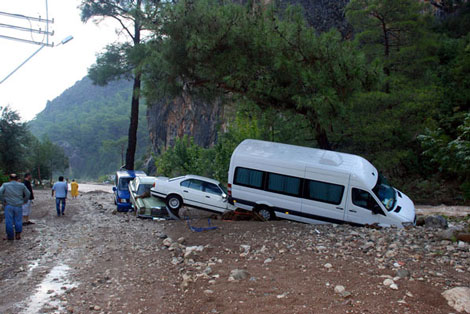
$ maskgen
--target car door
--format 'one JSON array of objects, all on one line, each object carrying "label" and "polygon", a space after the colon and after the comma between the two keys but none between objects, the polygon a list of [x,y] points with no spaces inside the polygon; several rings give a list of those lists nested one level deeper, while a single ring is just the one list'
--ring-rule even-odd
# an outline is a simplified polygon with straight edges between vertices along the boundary
[{"label": "car door", "polygon": [[205,200],[205,194],[203,191],[203,186],[204,182],[200,180],[196,179],[189,179],[181,182],[180,185],[182,193],[183,198],[183,202],[188,205],[191,205],[196,207],[207,208],[207,204]]},{"label": "car door", "polygon": [[375,224],[380,222],[380,215],[385,216],[384,212],[380,206],[377,201],[371,193],[365,190],[358,188],[352,187],[349,200],[347,213],[346,214],[346,221],[359,224]]},{"label": "car door", "polygon": [[222,190],[215,184],[208,182],[204,182],[205,203],[206,202],[209,210],[210,209],[215,211],[224,212],[227,208],[227,203],[228,205],[227,199],[223,197],[224,194]]}]

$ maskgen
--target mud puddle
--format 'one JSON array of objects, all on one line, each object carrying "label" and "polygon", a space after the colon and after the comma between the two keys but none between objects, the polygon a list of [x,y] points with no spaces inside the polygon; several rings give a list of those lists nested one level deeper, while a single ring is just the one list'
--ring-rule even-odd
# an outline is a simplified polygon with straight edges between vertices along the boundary
[{"label": "mud puddle", "polygon": [[[63,305],[61,301],[61,296],[68,290],[77,286],[77,283],[71,282],[68,277],[68,273],[71,267],[65,264],[59,264],[52,269],[38,286],[35,292],[27,302],[24,310],[20,313],[25,314],[31,314],[40,313],[40,310],[45,307],[49,310],[63,310]],[[38,266],[34,262],[31,267]]]}]

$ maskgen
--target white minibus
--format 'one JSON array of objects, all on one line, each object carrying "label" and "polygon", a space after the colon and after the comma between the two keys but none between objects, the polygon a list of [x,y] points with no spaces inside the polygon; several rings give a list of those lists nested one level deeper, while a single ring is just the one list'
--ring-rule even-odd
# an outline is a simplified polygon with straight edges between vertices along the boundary
[{"label": "white minibus", "polygon": [[403,193],[392,187],[370,162],[360,156],[332,151],[304,147],[258,140],[246,139],[232,153],[228,177],[228,192],[230,202],[238,208],[255,211],[268,220],[277,217],[308,223],[347,223],[359,225],[402,226],[415,224],[416,216],[413,202]]}]

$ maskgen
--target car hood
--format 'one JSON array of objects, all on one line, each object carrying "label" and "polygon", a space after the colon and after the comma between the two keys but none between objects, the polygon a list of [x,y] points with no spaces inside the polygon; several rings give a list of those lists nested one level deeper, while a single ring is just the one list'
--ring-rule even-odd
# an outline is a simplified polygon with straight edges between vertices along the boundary
[{"label": "car hood", "polygon": [[149,197],[145,198],[140,198],[136,200],[136,205],[140,208],[149,208],[149,209],[157,207],[162,208],[165,206],[165,203],[153,197]]},{"label": "car hood", "polygon": [[395,207],[393,211],[396,212],[399,205],[401,207],[400,211],[395,214],[400,217],[403,222],[413,222],[415,217],[415,207],[413,201],[406,195],[400,191],[396,190],[401,194],[401,197],[397,195],[397,204]]}]

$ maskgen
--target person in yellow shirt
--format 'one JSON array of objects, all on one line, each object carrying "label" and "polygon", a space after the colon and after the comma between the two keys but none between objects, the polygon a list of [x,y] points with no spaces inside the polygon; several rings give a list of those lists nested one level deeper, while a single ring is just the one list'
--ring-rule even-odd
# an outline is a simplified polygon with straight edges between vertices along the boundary
[{"label": "person in yellow shirt", "polygon": [[79,185],[78,184],[75,180],[76,179],[73,179],[71,185],[71,194],[72,198],[76,198],[77,197],[79,193],[78,194],[78,189]]}]

